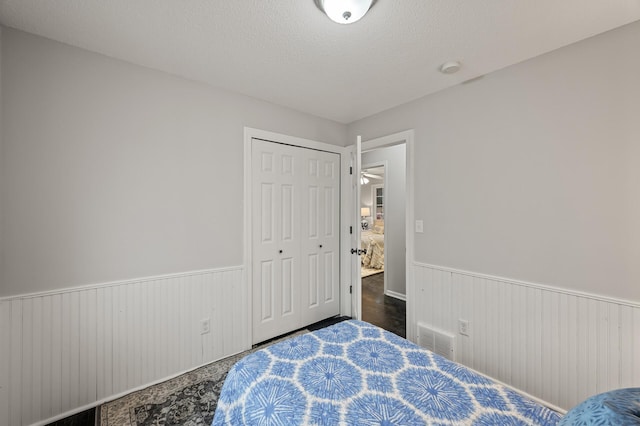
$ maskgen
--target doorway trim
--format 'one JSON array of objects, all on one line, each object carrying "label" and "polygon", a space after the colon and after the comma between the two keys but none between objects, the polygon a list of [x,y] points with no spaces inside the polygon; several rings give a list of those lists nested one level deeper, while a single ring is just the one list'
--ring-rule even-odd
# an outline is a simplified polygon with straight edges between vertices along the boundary
[{"label": "doorway trim", "polygon": [[[396,133],[362,142],[362,150],[365,151],[397,145],[404,143],[406,144],[406,197],[405,204],[406,226],[405,230],[406,244],[405,264],[406,272],[406,331],[407,339],[416,342],[415,307],[415,278],[413,273],[414,253],[415,246],[414,241],[413,225],[415,216],[414,209],[414,145],[415,133],[414,128]],[[361,294],[361,288],[357,293]]]},{"label": "doorway trim", "polygon": [[[342,222],[344,208],[343,204],[343,196],[345,176],[345,165],[349,162],[347,149],[339,146],[321,142],[248,127],[244,127],[244,183],[243,187],[244,197],[243,220],[244,224],[243,233],[243,283],[245,289],[247,307],[247,326],[245,347],[250,349],[253,338],[252,321],[252,302],[253,298],[252,289],[252,210],[252,138],[294,146],[339,154],[341,167],[340,174],[341,182],[340,186],[341,192],[340,197],[339,216],[341,221],[340,226],[340,254],[345,250],[343,243],[344,224]],[[343,316],[345,282],[343,278],[345,271],[349,266],[344,264],[343,257],[339,255],[340,263],[340,311]]]}]

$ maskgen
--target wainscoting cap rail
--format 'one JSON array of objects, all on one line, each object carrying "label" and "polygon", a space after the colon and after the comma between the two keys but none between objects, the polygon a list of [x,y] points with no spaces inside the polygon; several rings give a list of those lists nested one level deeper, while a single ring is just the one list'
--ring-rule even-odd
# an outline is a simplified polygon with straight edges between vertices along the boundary
[{"label": "wainscoting cap rail", "polygon": [[118,286],[123,285],[153,281],[202,275],[213,273],[229,272],[234,271],[243,270],[244,266],[235,266],[207,269],[151,276],[95,284],[91,284],[74,287],[68,287],[60,289],[54,289],[45,291],[0,297],[0,302],[8,302],[14,300],[19,300],[67,293],[79,291]]},{"label": "wainscoting cap rail", "polygon": [[541,284],[486,274],[467,271],[449,267],[430,264],[414,261],[413,265],[417,267],[423,267],[437,270],[480,278],[503,282],[524,287],[534,288],[566,295],[575,296],[627,306],[635,308],[640,308],[640,302],[630,300],[620,299],[608,296],[594,294],[586,292],[548,285]]}]

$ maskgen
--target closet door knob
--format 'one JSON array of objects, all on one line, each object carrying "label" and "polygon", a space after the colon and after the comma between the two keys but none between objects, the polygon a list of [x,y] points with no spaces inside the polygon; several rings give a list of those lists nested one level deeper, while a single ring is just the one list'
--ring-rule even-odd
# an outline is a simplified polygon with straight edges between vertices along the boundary
[{"label": "closet door knob", "polygon": [[282,254],[283,252],[283,250],[279,250],[279,253]]},{"label": "closet door knob", "polygon": [[324,246],[321,244],[318,246],[321,248]]}]

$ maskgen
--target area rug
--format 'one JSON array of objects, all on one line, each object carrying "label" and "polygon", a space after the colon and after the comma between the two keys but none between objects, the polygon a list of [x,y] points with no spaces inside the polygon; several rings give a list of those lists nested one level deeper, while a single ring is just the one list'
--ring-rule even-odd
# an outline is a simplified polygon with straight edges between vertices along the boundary
[{"label": "area rug", "polygon": [[308,332],[307,330],[302,330],[285,337],[265,343],[245,352],[212,363],[172,379],[130,394],[100,406],[99,426],[166,426],[177,425],[198,426],[211,425],[220,391],[228,372],[235,363],[243,357],[252,352],[290,337]]},{"label": "area rug", "polygon": [[361,269],[361,276],[362,278],[366,277],[380,273],[384,272],[384,269],[373,269],[367,268],[363,266]]}]

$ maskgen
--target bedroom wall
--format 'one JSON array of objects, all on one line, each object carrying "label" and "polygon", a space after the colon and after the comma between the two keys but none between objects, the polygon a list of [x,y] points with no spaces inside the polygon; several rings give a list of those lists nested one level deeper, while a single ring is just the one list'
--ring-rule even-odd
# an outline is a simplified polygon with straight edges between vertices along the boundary
[{"label": "bedroom wall", "polygon": [[243,126],[249,126],[344,146],[346,129],[344,125],[116,60],[6,28],[3,49],[5,143],[7,191],[5,195],[4,245],[6,266],[2,271],[0,296],[5,296],[152,275],[242,264]]},{"label": "bedroom wall", "polygon": [[[640,386],[640,347],[637,339],[640,322],[640,194],[638,190],[640,147],[640,57],[636,51],[640,40],[640,21],[350,124],[350,139],[361,133],[364,140],[415,128],[415,218],[424,221],[424,233],[415,235],[415,287],[408,292],[408,335],[415,337],[417,321],[457,333],[458,318],[470,319],[471,336],[458,336],[459,344],[465,345],[462,362],[493,376],[505,366],[504,380],[540,398],[548,398],[564,408],[593,393],[621,385]],[[572,368],[566,382],[541,385],[541,371],[561,371]],[[577,336],[573,348],[559,336]],[[495,324],[515,324],[507,333]],[[544,357],[540,351],[528,352],[528,348],[545,348]],[[498,346],[504,355],[494,356]],[[555,323],[542,325],[550,317]],[[520,357],[528,353],[525,364]]]},{"label": "bedroom wall", "polygon": [[387,283],[387,290],[396,295],[404,296],[406,287],[405,230],[406,218],[405,214],[406,186],[406,150],[404,144],[365,152],[362,155],[362,164],[371,164],[386,161],[385,173],[388,185],[385,191],[385,254],[386,258],[385,271]]},{"label": "bedroom wall", "polygon": [[[123,393],[250,347],[243,260],[243,139],[245,126],[341,145],[347,140],[344,125],[75,48],[5,27],[2,31],[2,167],[1,224],[0,323],[0,424],[38,424],[86,408]],[[211,333],[200,334],[201,319],[211,320]]]},{"label": "bedroom wall", "polygon": [[[640,56],[635,53],[640,37],[640,23],[635,23],[485,76],[351,124],[349,128],[350,139],[361,133],[364,140],[411,128],[415,128],[415,218],[424,220],[424,233],[416,234],[415,253],[417,261],[548,284],[603,295],[640,301],[640,196],[637,185],[640,180],[640,169],[636,165],[640,152],[640,122],[637,117],[640,106]],[[611,67],[623,57],[624,66]]]}]

